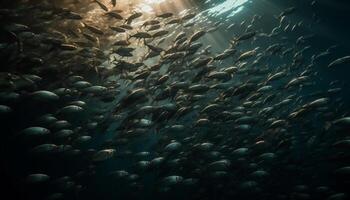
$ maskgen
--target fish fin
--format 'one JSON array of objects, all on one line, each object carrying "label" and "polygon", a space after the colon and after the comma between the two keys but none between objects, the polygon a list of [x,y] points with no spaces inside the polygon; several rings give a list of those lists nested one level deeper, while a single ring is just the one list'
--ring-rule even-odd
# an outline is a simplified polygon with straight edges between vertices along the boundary
[{"label": "fish fin", "polygon": [[131,37],[129,34],[126,34],[126,40],[128,43]]}]

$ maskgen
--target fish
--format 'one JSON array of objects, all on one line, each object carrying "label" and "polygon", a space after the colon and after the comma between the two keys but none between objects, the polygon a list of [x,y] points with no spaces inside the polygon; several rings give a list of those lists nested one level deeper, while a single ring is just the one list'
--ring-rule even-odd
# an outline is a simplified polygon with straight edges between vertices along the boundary
[{"label": "fish", "polygon": [[105,33],[103,31],[96,27],[91,25],[89,25],[85,23],[84,22],[84,26],[92,32],[99,35],[103,35]]},{"label": "fish", "polygon": [[123,33],[127,31],[124,29],[124,28],[116,26],[109,26],[110,29],[119,33]]},{"label": "fish", "polygon": [[114,149],[105,149],[100,151],[99,151],[92,155],[92,161],[98,162],[99,161],[104,161],[113,157],[115,153],[116,150]]},{"label": "fish", "polygon": [[161,22],[158,20],[151,20],[144,22],[142,25],[142,27],[151,26],[159,24]]},{"label": "fish", "polygon": [[156,17],[161,18],[168,18],[173,16],[175,14],[168,12],[167,13],[163,13],[156,16]]},{"label": "fish", "polygon": [[192,19],[197,15],[194,13],[189,13],[180,18],[183,20],[188,20]]},{"label": "fish", "polygon": [[128,25],[132,23],[132,21],[142,16],[143,14],[140,12],[136,12],[134,13],[127,18],[126,21],[126,22]]},{"label": "fish", "polygon": [[348,64],[350,61],[350,56],[346,56],[339,58],[331,62],[331,63],[327,66],[331,68],[341,65]]},{"label": "fish", "polygon": [[121,56],[131,57],[133,56],[132,53],[134,50],[134,48],[128,47],[120,47],[113,52]]},{"label": "fish", "polygon": [[65,15],[64,13],[64,17],[68,18],[67,19],[82,20],[83,18],[80,14],[70,11],[71,12],[67,12]]},{"label": "fish", "polygon": [[192,34],[189,39],[189,43],[191,43],[197,40],[203,36],[205,35],[206,31],[199,30],[201,31],[198,31]]},{"label": "fish", "polygon": [[107,15],[114,18],[119,20],[123,20],[124,19],[123,16],[122,17],[119,13],[121,12],[115,10],[111,11],[110,11],[105,14]]},{"label": "fish", "polygon": [[152,35],[147,32],[138,32],[130,36],[130,38],[144,39],[148,38],[152,38]]},{"label": "fish", "polygon": [[165,50],[161,48],[159,47],[158,47],[145,43],[145,44],[148,48],[154,52],[158,52],[159,53],[164,51]]},{"label": "fish", "polygon": [[279,18],[280,18],[287,15],[294,13],[296,11],[296,7],[294,6],[286,8],[283,12],[280,13]]},{"label": "fish", "polygon": [[248,32],[243,34],[243,35],[240,36],[233,40],[237,41],[240,41],[247,40],[255,36],[256,34],[256,32],[254,31],[250,32]]},{"label": "fish", "polygon": [[93,2],[97,3],[101,9],[102,9],[107,12],[109,11],[108,7],[98,0],[94,0]]},{"label": "fish", "polygon": [[83,36],[90,41],[95,42],[99,41],[98,40],[97,38],[92,35],[91,35],[87,33],[82,33]]},{"label": "fish", "polygon": [[166,30],[162,30],[155,32],[152,36],[153,38],[160,37],[161,37],[168,34],[170,32]]},{"label": "fish", "polygon": [[115,7],[117,3],[117,1],[115,0],[111,0],[111,3],[113,7]]}]

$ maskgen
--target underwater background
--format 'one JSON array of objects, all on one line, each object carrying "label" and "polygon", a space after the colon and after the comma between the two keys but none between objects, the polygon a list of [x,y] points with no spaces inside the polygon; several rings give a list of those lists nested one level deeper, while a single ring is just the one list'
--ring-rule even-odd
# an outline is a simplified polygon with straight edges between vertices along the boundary
[{"label": "underwater background", "polygon": [[349,199],[350,167],[350,91],[349,87],[350,61],[350,2],[345,0],[113,0],[1,0],[0,5],[0,48],[1,70],[0,74],[1,170],[3,197],[7,199],[105,199],[256,199],[263,200],[284,199],[299,200],[317,199],[338,200]]}]

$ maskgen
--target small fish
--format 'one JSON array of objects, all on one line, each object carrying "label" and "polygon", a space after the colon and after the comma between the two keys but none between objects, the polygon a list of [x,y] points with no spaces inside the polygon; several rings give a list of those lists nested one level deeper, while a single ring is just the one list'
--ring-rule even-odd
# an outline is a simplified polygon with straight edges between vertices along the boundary
[{"label": "small fish", "polygon": [[105,33],[103,31],[96,27],[91,25],[89,25],[85,23],[83,23],[85,27],[91,31],[92,32],[99,35],[103,35]]},{"label": "small fish", "polygon": [[112,11],[110,11],[105,14],[107,15],[114,18],[119,20],[123,20],[124,18],[118,13],[121,13],[116,10]]},{"label": "small fish", "polygon": [[98,4],[100,8],[107,12],[108,12],[109,8],[108,10],[108,7],[98,0],[94,0],[94,2]]},{"label": "small fish", "polygon": [[136,33],[130,36],[130,38],[144,39],[148,38],[152,38],[152,35],[146,32],[139,32],[137,33]]},{"label": "small fish", "polygon": [[87,33],[82,33],[83,36],[87,39],[93,42],[97,42],[99,40],[97,38],[92,35],[91,35]]},{"label": "small fish", "polygon": [[233,40],[237,41],[240,41],[247,40],[255,36],[256,34],[256,32],[254,31],[250,32],[248,32],[242,35],[235,39]]},{"label": "small fish", "polygon": [[131,26],[126,24],[122,24],[121,26],[120,24],[120,27],[126,29],[131,30],[134,28]]},{"label": "small fish", "polygon": [[119,33],[123,33],[127,31],[126,30],[120,27],[116,26],[109,26],[110,29]]},{"label": "small fish", "polygon": [[111,0],[111,3],[114,8],[116,5],[116,0]]},{"label": "small fish", "polygon": [[181,22],[181,19],[180,18],[176,18],[174,19],[169,20],[171,21],[166,22],[166,25],[177,24]]},{"label": "small fish", "polygon": [[201,30],[196,32],[190,37],[189,42],[190,43],[191,43],[197,40],[206,34],[206,31]]},{"label": "small fish", "polygon": [[126,22],[128,25],[132,23],[132,21],[142,16],[143,14],[140,12],[135,12],[135,13],[129,16],[126,20]]},{"label": "small fish", "polygon": [[169,12],[167,13],[165,13],[157,15],[156,17],[161,18],[168,18],[173,16],[174,14]]},{"label": "small fish", "polygon": [[69,19],[80,20],[84,18],[79,14],[71,11],[70,11],[65,14],[64,15],[65,18]]},{"label": "small fish", "polygon": [[160,23],[160,21],[156,20],[150,20],[145,22],[144,22],[142,26],[143,27],[152,25],[156,25]]},{"label": "small fish", "polygon": [[161,30],[157,32],[152,35],[153,38],[160,37],[168,34],[170,32],[166,30]]},{"label": "small fish", "polygon": [[144,44],[151,50],[155,52],[161,53],[160,52],[164,51],[165,50],[159,47],[154,46],[147,43]]},{"label": "small fish", "polygon": [[327,66],[331,68],[334,67],[346,64],[350,64],[350,56],[346,56],[339,58],[331,62],[331,63]]},{"label": "small fish", "polygon": [[197,15],[194,13],[191,13],[187,14],[180,19],[184,20],[188,20],[193,18]]},{"label": "small fish", "polygon": [[279,18],[281,18],[285,16],[293,13],[294,11],[295,13],[296,7],[292,6],[293,7],[286,8],[279,16]]}]

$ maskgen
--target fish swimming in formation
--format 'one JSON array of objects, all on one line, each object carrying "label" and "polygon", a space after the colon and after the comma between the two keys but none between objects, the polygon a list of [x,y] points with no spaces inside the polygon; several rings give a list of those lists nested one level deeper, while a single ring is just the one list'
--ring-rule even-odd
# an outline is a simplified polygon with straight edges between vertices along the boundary
[{"label": "fish swimming in formation", "polygon": [[[281,9],[270,4],[271,12],[261,12],[261,8],[248,12],[239,12],[267,2],[252,2],[231,9],[228,1],[195,1],[204,6],[180,11],[175,1],[109,1],[103,0],[45,1],[23,1],[15,7],[0,8],[0,17],[4,23],[0,30],[0,58],[3,65],[0,75],[0,114],[2,125],[3,172],[6,176],[3,182],[16,192],[6,191],[15,199],[215,199],[285,199],[306,200],[317,199],[340,200],[349,198],[348,184],[350,180],[349,128],[350,124],[347,82],[335,76],[324,77],[325,73],[347,73],[350,57],[339,53],[340,45],[318,47],[335,41],[314,44],[316,39],[326,40],[321,34],[311,31],[319,22],[299,17],[311,13],[318,17],[318,12],[308,13],[291,1]],[[304,1],[315,10],[322,1]],[[148,13],[149,5],[154,10]]]}]

